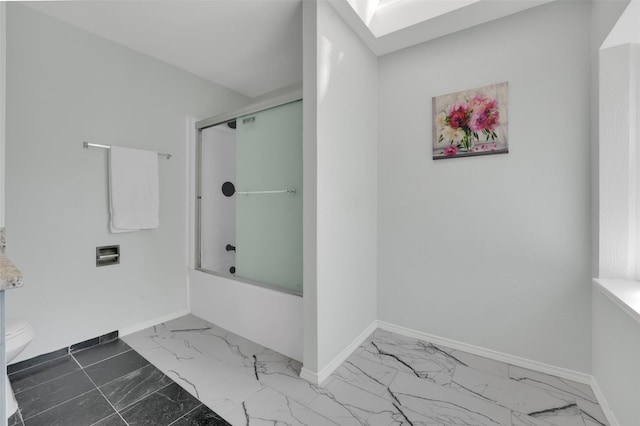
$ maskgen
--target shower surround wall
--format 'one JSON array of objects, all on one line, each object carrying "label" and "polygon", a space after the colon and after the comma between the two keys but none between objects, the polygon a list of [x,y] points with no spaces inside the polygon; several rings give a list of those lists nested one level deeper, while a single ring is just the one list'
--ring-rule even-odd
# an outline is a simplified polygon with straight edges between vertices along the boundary
[{"label": "shower surround wall", "polygon": [[228,274],[229,268],[235,265],[235,252],[226,250],[226,244],[236,245],[236,196],[227,197],[221,192],[221,187],[224,182],[236,182],[236,138],[235,131],[224,124],[202,130],[202,165],[201,171],[202,179],[202,211],[207,213],[202,217],[201,226],[201,268],[219,273]]},{"label": "shower surround wall", "polygon": [[[20,266],[28,285],[19,291],[7,293],[7,315],[26,318],[35,328],[37,336],[17,361],[35,356],[118,329],[152,324],[187,312],[185,288],[184,235],[185,224],[184,197],[186,175],[184,154],[185,120],[187,116],[207,117],[249,103],[247,98],[166,64],[52,18],[15,1],[7,4],[8,35],[7,40],[6,218],[11,259]],[[82,149],[82,140],[169,152],[174,157],[160,162],[160,225],[158,229],[117,235],[108,233],[107,180],[107,151]],[[119,265],[95,268],[95,247],[120,243],[122,257]]]}]

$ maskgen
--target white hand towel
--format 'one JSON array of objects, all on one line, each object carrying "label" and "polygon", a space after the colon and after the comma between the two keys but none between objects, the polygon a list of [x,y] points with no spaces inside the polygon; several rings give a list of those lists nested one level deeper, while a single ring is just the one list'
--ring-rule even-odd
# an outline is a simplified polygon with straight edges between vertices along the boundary
[{"label": "white hand towel", "polygon": [[110,211],[111,217],[110,224],[111,232],[127,232],[145,229],[157,228],[159,224],[159,188],[158,157],[157,152],[151,151],[112,146],[110,150],[109,166],[110,200]]}]

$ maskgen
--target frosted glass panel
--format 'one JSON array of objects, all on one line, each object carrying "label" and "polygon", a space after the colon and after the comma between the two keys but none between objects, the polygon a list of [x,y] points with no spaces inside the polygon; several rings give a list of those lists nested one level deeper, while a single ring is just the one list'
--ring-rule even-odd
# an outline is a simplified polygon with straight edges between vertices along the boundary
[{"label": "frosted glass panel", "polygon": [[[237,118],[236,225],[236,276],[284,288],[302,293],[302,102],[298,101],[242,117]],[[240,192],[280,191],[294,189],[296,193],[256,193],[244,195]]]}]

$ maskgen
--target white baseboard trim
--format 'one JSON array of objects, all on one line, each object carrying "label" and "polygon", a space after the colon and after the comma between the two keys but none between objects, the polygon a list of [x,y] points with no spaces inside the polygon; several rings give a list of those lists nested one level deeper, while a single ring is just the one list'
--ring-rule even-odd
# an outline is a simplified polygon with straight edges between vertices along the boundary
[{"label": "white baseboard trim", "polygon": [[167,315],[146,321],[133,325],[121,328],[118,332],[120,337],[129,335],[142,330],[153,326],[162,323],[178,318],[185,315],[189,314],[189,310],[185,308]]},{"label": "white baseboard trim", "polygon": [[594,376],[592,380],[590,384],[593,391],[599,404],[609,423],[609,426],[621,426],[614,414],[611,410],[607,401]]},{"label": "white baseboard trim", "polygon": [[362,344],[378,327],[378,322],[374,320],[371,324],[367,327],[347,346],[331,361],[317,373],[310,370],[304,367],[301,370],[300,377],[314,384],[322,385],[337,368]]},{"label": "white baseboard trim", "polygon": [[318,374],[304,367],[301,368],[300,377],[303,379],[313,384],[319,384],[318,375]]},{"label": "white baseboard trim", "polygon": [[587,374],[551,365],[512,355],[441,337],[432,335],[415,330],[382,321],[378,321],[378,327],[391,332],[445,346],[452,349],[461,350],[476,355],[503,362],[520,367],[529,369],[585,384],[591,385],[593,382],[593,377]]}]

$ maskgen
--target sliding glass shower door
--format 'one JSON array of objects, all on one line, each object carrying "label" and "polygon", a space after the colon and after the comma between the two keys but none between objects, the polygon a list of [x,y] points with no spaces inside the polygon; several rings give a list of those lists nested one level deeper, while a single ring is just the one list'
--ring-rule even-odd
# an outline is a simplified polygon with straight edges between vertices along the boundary
[{"label": "sliding glass shower door", "polygon": [[277,289],[294,294],[302,294],[302,101],[294,101],[250,114],[223,116],[219,119],[215,117],[199,122],[197,186],[196,190],[197,214],[196,266],[199,270]]},{"label": "sliding glass shower door", "polygon": [[302,291],[302,103],[298,101],[237,118],[236,187],[236,276],[284,288],[296,292]]}]

